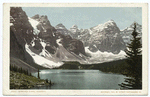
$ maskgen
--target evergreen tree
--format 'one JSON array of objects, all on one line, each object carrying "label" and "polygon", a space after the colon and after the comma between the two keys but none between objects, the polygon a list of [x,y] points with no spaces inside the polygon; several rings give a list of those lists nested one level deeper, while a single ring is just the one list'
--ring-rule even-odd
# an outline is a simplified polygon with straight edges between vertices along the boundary
[{"label": "evergreen tree", "polygon": [[134,23],[134,29],[132,33],[132,39],[130,41],[132,42],[127,45],[127,49],[125,50],[126,54],[127,61],[128,65],[129,65],[127,69],[128,71],[129,72],[125,75],[130,77],[131,78],[127,78],[126,77],[125,82],[127,82],[127,84],[123,83],[119,85],[125,89],[127,88],[128,89],[142,89],[142,53],[141,55],[142,49],[141,51],[142,45],[140,41],[142,39],[138,36],[138,32],[136,32],[136,23]]},{"label": "evergreen tree", "polygon": [[27,68],[26,73],[26,75],[29,75],[28,70]]},{"label": "evergreen tree", "polygon": [[22,73],[22,66],[20,72]]},{"label": "evergreen tree", "polygon": [[39,70],[38,68],[38,77],[40,80]]}]

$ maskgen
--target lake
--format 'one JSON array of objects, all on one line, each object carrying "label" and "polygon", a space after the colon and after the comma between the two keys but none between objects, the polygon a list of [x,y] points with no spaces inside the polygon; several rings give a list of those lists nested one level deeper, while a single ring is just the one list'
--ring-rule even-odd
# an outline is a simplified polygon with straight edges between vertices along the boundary
[{"label": "lake", "polygon": [[[120,74],[118,74],[104,73],[98,70],[41,70],[40,73],[40,78],[42,79],[46,79],[50,80],[55,83],[54,84],[53,86],[41,86],[39,87],[37,86],[33,88],[38,89],[111,89],[115,90],[120,88],[121,87],[117,85],[120,84],[125,81],[124,80],[125,76]],[[37,77],[38,73],[36,72],[37,73],[32,73],[32,75]]]}]

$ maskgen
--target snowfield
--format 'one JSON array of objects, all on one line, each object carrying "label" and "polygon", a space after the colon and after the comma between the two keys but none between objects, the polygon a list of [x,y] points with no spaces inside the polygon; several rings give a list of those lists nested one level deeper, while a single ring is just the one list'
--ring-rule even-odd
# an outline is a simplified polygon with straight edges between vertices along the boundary
[{"label": "snowfield", "polygon": [[40,42],[43,48],[42,51],[39,55],[43,56],[42,55],[45,57],[52,57],[50,53],[45,49],[46,43],[41,41],[42,42]]},{"label": "snowfield", "polygon": [[34,53],[29,49],[29,45],[25,44],[25,48],[26,50],[31,56],[34,60],[34,62],[41,66],[48,68],[53,68],[61,66],[63,63],[64,62],[60,62],[56,63],[41,56]]},{"label": "snowfield", "polygon": [[120,53],[118,54],[114,54],[110,52],[103,52],[99,51],[95,52],[91,52],[88,48],[90,47],[85,47],[85,52],[92,57],[89,58],[89,60],[90,64],[95,63],[99,63],[111,61],[115,60],[124,59],[126,54],[124,51],[120,51]]}]

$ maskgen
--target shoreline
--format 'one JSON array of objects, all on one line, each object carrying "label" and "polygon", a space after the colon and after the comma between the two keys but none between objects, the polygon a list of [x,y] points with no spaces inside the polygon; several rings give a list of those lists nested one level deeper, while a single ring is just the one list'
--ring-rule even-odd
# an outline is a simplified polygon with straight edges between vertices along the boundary
[{"label": "shoreline", "polygon": [[11,71],[10,72],[10,89],[30,89],[39,85],[42,86],[46,85],[44,86],[51,86],[55,84],[52,82],[48,83],[50,82],[42,79],[39,79],[33,76],[26,75],[22,73]]}]

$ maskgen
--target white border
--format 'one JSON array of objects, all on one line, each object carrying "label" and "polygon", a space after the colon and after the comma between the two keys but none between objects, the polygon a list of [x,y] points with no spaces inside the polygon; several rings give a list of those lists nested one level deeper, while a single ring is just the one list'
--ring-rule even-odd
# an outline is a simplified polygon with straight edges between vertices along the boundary
[{"label": "white border", "polygon": [[[6,95],[147,95],[148,93],[148,5],[143,3],[122,3],[124,4],[118,3],[78,3],[54,3],[49,4],[45,3],[39,4],[20,3],[14,4],[16,3],[12,3],[10,4],[4,4],[3,17],[3,39],[3,94]],[[142,32],[143,56],[143,62],[142,60],[143,68],[143,89],[134,91],[135,90],[9,90],[9,46],[9,29],[9,14],[10,6],[13,7],[17,7],[15,6],[22,7],[142,7]]]}]

